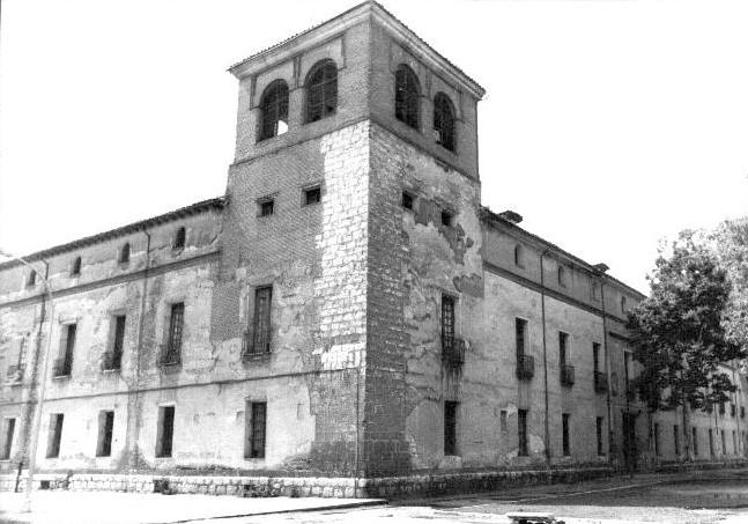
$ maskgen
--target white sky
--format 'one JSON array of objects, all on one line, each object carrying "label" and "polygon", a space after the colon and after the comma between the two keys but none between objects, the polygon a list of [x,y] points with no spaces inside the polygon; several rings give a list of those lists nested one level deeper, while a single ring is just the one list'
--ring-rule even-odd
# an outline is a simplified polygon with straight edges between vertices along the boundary
[{"label": "white sky", "polygon": [[[523,226],[592,263],[607,262],[613,275],[645,292],[644,276],[653,264],[658,239],[688,227],[714,226],[719,220],[748,214],[748,2],[713,0],[554,0],[383,0],[383,5],[486,88],[488,94],[478,107],[483,202],[496,211],[512,208],[526,217]],[[237,85],[225,69],[237,60],[356,5],[357,0],[189,1],[73,1],[7,0],[3,2],[0,35],[0,247],[23,254],[112,228],[224,193],[228,165],[233,157]]]}]

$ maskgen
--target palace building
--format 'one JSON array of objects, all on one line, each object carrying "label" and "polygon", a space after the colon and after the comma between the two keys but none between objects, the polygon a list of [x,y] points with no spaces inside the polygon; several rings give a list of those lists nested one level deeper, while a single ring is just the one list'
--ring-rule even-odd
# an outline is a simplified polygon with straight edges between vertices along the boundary
[{"label": "palace building", "polygon": [[[376,2],[368,1],[230,67],[239,87],[236,148],[225,195],[24,257],[31,267],[14,260],[0,265],[0,487],[7,490],[24,481],[28,450],[37,433],[35,487],[185,492],[358,496],[498,487],[505,484],[604,475],[625,468],[667,467],[686,459],[686,434],[693,438],[692,458],[705,464],[726,464],[745,455],[745,382],[732,370],[738,389],[731,403],[709,413],[692,414],[685,429],[680,412],[648,414],[629,384],[637,372],[624,326],[626,311],[644,296],[606,273],[607,266],[587,262],[520,227],[522,217],[511,211],[496,213],[481,205],[476,114],[484,89]],[[38,432],[31,426],[41,409]]]}]

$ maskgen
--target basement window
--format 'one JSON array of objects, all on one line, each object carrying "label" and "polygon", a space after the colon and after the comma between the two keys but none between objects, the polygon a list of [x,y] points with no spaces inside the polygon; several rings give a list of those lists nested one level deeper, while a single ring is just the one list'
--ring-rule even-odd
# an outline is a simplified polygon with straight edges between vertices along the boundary
[{"label": "basement window", "polygon": [[0,454],[0,460],[10,460],[12,447],[15,428],[16,418],[6,418],[5,421],[4,430],[2,435],[3,439],[0,449],[2,450],[2,454]]},{"label": "basement window", "polygon": [[604,456],[603,435],[603,425],[604,421],[603,417],[596,417],[596,429],[597,451],[597,456]]},{"label": "basement window", "polygon": [[444,406],[444,456],[457,455],[457,418],[458,402],[452,401],[445,401]]},{"label": "basement window", "polygon": [[49,431],[47,447],[46,458],[55,458],[59,457],[64,414],[59,413],[55,413],[50,415]]},{"label": "basement window", "polygon": [[563,456],[570,456],[570,414],[564,413],[562,416],[562,438]]},{"label": "basement window", "polygon": [[304,205],[312,205],[321,202],[321,187],[319,186],[309,188],[305,189],[303,193],[304,199],[303,198]]},{"label": "basement window", "polygon": [[528,456],[528,449],[527,426],[527,410],[521,409],[518,412],[518,456]]},{"label": "basement window", "polygon": [[98,419],[99,427],[97,443],[96,456],[99,457],[107,457],[111,456],[111,449],[113,428],[114,416],[114,411],[100,411]]},{"label": "basement window", "polygon": [[441,224],[447,227],[452,227],[453,215],[450,211],[444,210],[441,213]]},{"label": "basement window", "polygon": [[412,211],[414,208],[414,196],[410,193],[406,191],[402,191],[401,206],[404,208]]},{"label": "basement window", "polygon": [[173,433],[175,408],[174,406],[159,406],[156,450],[155,454],[157,458],[167,458],[172,456]]},{"label": "basement window", "polygon": [[248,415],[246,427],[245,450],[245,458],[265,458],[267,406],[267,402],[247,402],[245,414]]},{"label": "basement window", "polygon": [[274,214],[274,199],[263,199],[258,203],[259,207],[259,216],[264,217],[270,216]]}]

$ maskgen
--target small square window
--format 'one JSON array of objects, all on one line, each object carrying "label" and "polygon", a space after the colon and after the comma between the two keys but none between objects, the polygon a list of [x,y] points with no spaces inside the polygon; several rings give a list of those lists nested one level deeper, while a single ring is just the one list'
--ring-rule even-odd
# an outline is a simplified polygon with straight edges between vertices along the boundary
[{"label": "small square window", "polygon": [[444,210],[441,214],[441,219],[442,225],[449,227],[452,225],[453,215],[451,212]]},{"label": "small square window", "polygon": [[274,200],[272,199],[262,200],[259,204],[260,210],[259,216],[263,217],[270,216],[274,214]]},{"label": "small square window", "polygon": [[409,210],[413,210],[414,206],[414,199],[413,195],[403,190],[401,202],[402,207]]},{"label": "small square window", "polygon": [[321,188],[318,186],[310,188],[304,190],[304,205],[310,205],[318,203],[321,201]]}]

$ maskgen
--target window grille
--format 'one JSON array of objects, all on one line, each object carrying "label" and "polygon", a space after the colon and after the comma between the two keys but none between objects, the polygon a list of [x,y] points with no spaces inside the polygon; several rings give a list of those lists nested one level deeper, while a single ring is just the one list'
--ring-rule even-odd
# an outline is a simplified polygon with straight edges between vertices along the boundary
[{"label": "window grille", "polygon": [[455,151],[455,123],[454,110],[451,102],[448,96],[443,93],[438,93],[434,100],[434,110],[433,121],[435,134],[437,143],[448,150]]},{"label": "window grille", "polygon": [[395,80],[395,115],[397,119],[403,122],[410,127],[416,129],[420,129],[420,88],[417,76],[408,66],[401,64],[396,71]]},{"label": "window grille", "polygon": [[277,136],[285,133],[288,127],[288,108],[289,92],[287,84],[282,80],[275,80],[265,90],[262,96],[260,105],[261,115],[261,127],[259,140],[263,140]]},{"label": "window grille", "polygon": [[308,77],[307,86],[307,122],[315,122],[333,114],[336,110],[337,106],[337,67],[333,62],[328,60],[321,63],[315,66]]}]

